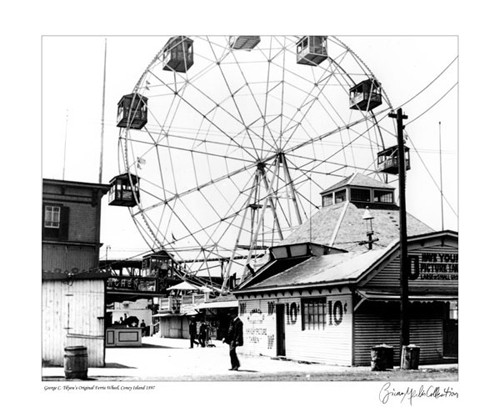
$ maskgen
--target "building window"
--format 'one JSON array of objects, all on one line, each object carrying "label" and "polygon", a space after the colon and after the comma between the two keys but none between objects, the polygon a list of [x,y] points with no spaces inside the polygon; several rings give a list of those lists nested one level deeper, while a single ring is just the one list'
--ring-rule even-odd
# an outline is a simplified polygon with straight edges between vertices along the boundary
[{"label": "building window", "polygon": [[351,188],[351,201],[366,202],[370,202],[370,191],[369,189]]},{"label": "building window", "polygon": [[64,240],[68,238],[69,218],[69,207],[59,205],[47,204],[43,204],[42,213],[43,220],[42,223],[42,239],[49,239]]},{"label": "building window", "polygon": [[346,201],[346,191],[345,189],[340,191],[335,192],[335,204],[341,203],[345,201]]},{"label": "building window", "polygon": [[333,204],[333,194],[327,194],[322,197],[322,206],[325,207],[329,206]]},{"label": "building window", "polygon": [[326,297],[320,298],[312,298],[302,299],[302,305],[301,309],[302,315],[302,330],[321,330],[325,328],[326,322]]},{"label": "building window", "polygon": [[374,190],[374,202],[389,203],[393,203],[393,193],[392,191]]},{"label": "building window", "polygon": [[45,209],[44,223],[44,227],[49,228],[54,228],[58,229],[60,226],[60,220],[61,208],[57,206],[46,206]]}]

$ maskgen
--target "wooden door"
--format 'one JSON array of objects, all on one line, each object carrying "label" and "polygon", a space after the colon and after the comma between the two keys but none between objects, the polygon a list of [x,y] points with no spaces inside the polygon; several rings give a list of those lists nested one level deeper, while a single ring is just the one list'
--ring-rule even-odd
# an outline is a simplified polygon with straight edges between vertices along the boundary
[{"label": "wooden door", "polygon": [[285,304],[276,304],[276,324],[277,346],[277,356],[286,356],[285,332]]}]

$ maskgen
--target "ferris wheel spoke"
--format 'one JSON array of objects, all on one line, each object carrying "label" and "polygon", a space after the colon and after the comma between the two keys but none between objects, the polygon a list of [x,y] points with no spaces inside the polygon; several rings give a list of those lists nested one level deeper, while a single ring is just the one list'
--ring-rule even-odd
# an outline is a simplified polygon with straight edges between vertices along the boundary
[{"label": "ferris wheel spoke", "polygon": [[[236,58],[236,63],[242,77],[247,87],[250,92],[253,102],[255,106],[258,110],[260,117],[264,122],[262,128],[262,135],[255,134],[261,141],[260,157],[264,156],[263,155],[263,148],[265,144],[272,148],[275,146],[275,143],[271,143],[266,140],[265,133],[267,131],[274,142],[274,138],[271,130],[266,122],[267,94],[265,96],[264,111],[262,110],[260,105],[254,92],[251,87],[253,84],[248,81],[242,68],[238,60]],[[267,80],[267,86],[269,82],[269,73],[268,71]],[[249,127],[258,120],[258,119],[252,123],[248,125]]]},{"label": "ferris wheel spoke", "polygon": [[[177,97],[192,110],[199,115],[202,119],[207,121],[215,128],[220,132],[228,139],[232,142],[236,144],[239,148],[246,152],[253,159],[253,155],[237,142],[232,138],[233,137],[224,131],[220,126],[209,119],[206,114],[201,111],[189,101],[182,96],[177,95]],[[173,90],[171,86],[167,84],[164,85],[169,88],[172,93],[175,94],[175,90]],[[218,103],[213,103],[216,105]]]},{"label": "ferris wheel spoke", "polygon": [[[245,130],[246,135],[250,142],[255,153],[254,157],[257,159],[259,158],[258,151],[255,144],[247,124],[245,121],[244,117],[236,99],[235,98],[237,91],[233,91],[229,83],[222,67],[222,65],[218,65],[224,84],[230,94],[231,100],[234,105],[239,117],[239,122],[241,123]],[[260,139],[262,138],[256,137]]]},{"label": "ferris wheel spoke", "polygon": [[[299,144],[286,149],[286,153],[294,152],[295,151],[306,146],[310,145],[315,142],[320,141],[335,134],[340,132],[349,130],[361,123],[365,122],[365,117],[355,120],[343,126],[340,126],[330,131],[324,133],[318,136],[312,138]],[[354,139],[349,143],[344,146],[347,146],[355,141],[359,136]]]},{"label": "ferris wheel spoke", "polygon": [[[265,84],[264,105],[264,109],[262,117],[264,122],[262,128],[262,132],[261,137],[264,139],[266,130],[267,130],[272,141],[276,144],[276,140],[273,134],[272,129],[270,129],[270,123],[272,123],[272,119],[267,123],[268,113],[268,103],[270,91],[270,85],[271,63],[270,56],[266,67],[266,79]],[[265,143],[263,139],[261,144],[260,155],[263,156],[264,152],[264,145]],[[269,50],[269,56],[271,53]]]},{"label": "ferris wheel spoke", "polygon": [[[313,84],[311,90],[290,120],[294,120],[296,115],[300,112],[301,116],[295,127],[288,136],[283,147],[285,148],[288,144],[288,142],[292,139],[298,128],[306,118],[311,111],[319,100],[321,93],[326,87],[327,83],[326,82],[320,87]],[[316,95],[313,94],[313,91],[318,88],[319,93]]]},{"label": "ferris wheel spoke", "polygon": [[[352,168],[356,169],[360,167],[354,165],[350,165],[346,163],[337,163],[330,160],[335,157],[342,149],[340,149],[331,154],[327,157],[322,159],[309,158],[300,156],[297,156],[298,159],[304,159],[308,161],[303,165],[299,167],[295,163],[293,168],[305,171],[311,173],[316,173],[326,175],[325,172],[315,171],[318,167],[327,163],[335,165],[339,165],[337,171],[343,168]],[[306,168],[310,164],[314,165],[306,170]]]},{"label": "ferris wheel spoke", "polygon": [[155,204],[153,204],[145,209],[146,211],[149,210],[154,209],[164,204],[169,204],[171,201],[185,197],[193,193],[199,192],[201,190],[205,188],[218,183],[236,175],[244,172],[256,167],[257,163],[253,163],[248,165],[212,180],[211,180],[200,185],[184,191],[174,195],[166,200],[162,200],[157,197],[155,198],[161,201]]},{"label": "ferris wheel spoke", "polygon": [[[174,146],[167,143],[158,144],[152,145],[148,142],[142,140],[136,139],[130,139],[129,138],[130,142],[134,142],[140,144],[151,145],[151,149],[159,148],[163,148],[183,152],[193,154],[197,154],[219,158],[227,159],[242,162],[248,162],[247,159],[219,154],[211,152],[190,149],[185,147],[179,146]],[[200,144],[205,142],[200,140]],[[240,149],[242,147],[237,147]],[[141,155],[144,156],[145,154]]]}]

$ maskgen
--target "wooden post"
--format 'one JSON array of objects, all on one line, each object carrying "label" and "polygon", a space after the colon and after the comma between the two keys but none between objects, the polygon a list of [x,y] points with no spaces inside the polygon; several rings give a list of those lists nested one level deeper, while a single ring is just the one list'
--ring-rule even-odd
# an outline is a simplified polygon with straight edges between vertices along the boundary
[{"label": "wooden post", "polygon": [[400,275],[401,297],[400,315],[401,327],[401,337],[400,341],[401,347],[401,352],[403,352],[403,346],[409,345],[410,341],[409,321],[408,312],[409,303],[408,298],[408,270],[407,230],[406,213],[405,188],[405,178],[406,174],[404,142],[403,135],[403,120],[409,117],[402,114],[402,109],[398,108],[397,114],[391,113],[388,117],[396,118],[397,122],[398,161],[399,184],[400,204],[400,208],[399,212],[400,216]]}]

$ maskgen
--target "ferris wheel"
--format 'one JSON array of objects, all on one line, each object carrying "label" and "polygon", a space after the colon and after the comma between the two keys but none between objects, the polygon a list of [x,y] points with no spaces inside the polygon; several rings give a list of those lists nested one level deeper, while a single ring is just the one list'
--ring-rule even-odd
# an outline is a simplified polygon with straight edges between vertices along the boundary
[{"label": "ferris wheel", "polygon": [[394,123],[384,116],[393,110],[380,82],[358,56],[338,38],[331,36],[237,36],[176,36],[169,39],[147,67],[131,93],[121,98],[118,107],[120,177],[125,185],[122,204],[128,207],[138,229],[152,251],[166,250],[193,276],[229,278],[234,273],[244,275],[263,262],[267,248],[278,244],[318,209],[320,192],[353,172],[377,175],[377,152],[385,148],[384,141],[394,142]]}]

